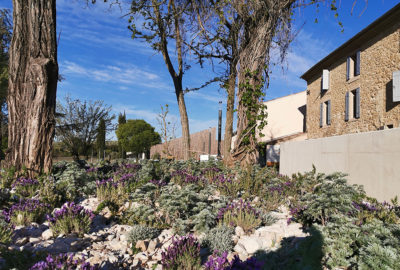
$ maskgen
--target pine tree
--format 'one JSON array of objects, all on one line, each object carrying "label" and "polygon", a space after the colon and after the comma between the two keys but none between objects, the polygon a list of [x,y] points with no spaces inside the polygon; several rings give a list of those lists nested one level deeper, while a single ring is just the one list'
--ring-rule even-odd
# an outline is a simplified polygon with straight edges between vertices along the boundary
[{"label": "pine tree", "polygon": [[[126,115],[124,110],[124,114],[120,113],[118,117],[118,127],[121,127],[119,126],[126,123]],[[125,159],[126,157],[126,153],[122,146],[121,142],[119,141],[118,140],[118,145],[120,156],[121,158]]]},{"label": "pine tree", "polygon": [[99,158],[102,158],[104,155],[105,146],[106,132],[106,127],[105,120],[102,118],[99,122],[99,124],[97,132],[97,149],[99,154]]}]

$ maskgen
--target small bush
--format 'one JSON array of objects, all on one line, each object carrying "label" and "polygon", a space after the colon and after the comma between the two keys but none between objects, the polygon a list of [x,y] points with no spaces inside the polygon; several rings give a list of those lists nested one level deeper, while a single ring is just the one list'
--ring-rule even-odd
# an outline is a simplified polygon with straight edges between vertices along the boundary
[{"label": "small bush", "polygon": [[225,252],[220,255],[219,255],[215,253],[211,256],[209,256],[208,260],[205,264],[204,266],[205,270],[244,270],[242,269],[249,270],[259,270],[263,268],[264,262],[258,260],[257,258],[253,257],[250,258],[245,261],[241,261],[239,257],[236,255],[230,263],[227,258],[228,253],[226,252]]},{"label": "small bush", "polygon": [[210,256],[209,256],[207,261],[204,265],[204,269],[207,270],[222,270],[229,269],[231,265],[227,257],[228,255],[228,251],[227,253],[226,251],[221,254],[219,254],[216,252],[215,252]]},{"label": "small bush", "polygon": [[199,270],[201,269],[200,246],[196,239],[193,235],[189,235],[176,238],[172,237],[172,243],[169,247],[167,251],[162,252],[162,258],[161,262],[164,269],[169,270],[177,270],[184,269]]},{"label": "small bush", "polygon": [[39,187],[39,181],[35,179],[33,179],[21,177],[22,178],[18,178],[12,185],[12,188],[15,189],[16,193],[21,196],[23,197],[27,197],[29,198],[34,196]]},{"label": "small bush", "polygon": [[89,263],[82,259],[75,259],[73,258],[73,254],[70,255],[66,254],[61,254],[54,256],[53,256],[49,254],[44,261],[40,261],[33,265],[30,269],[31,270],[41,270],[64,269],[74,269],[87,270],[91,270],[100,269],[97,265],[92,267]]},{"label": "small bush", "polygon": [[217,227],[212,229],[208,232],[207,233],[202,243],[204,245],[209,247],[211,251],[216,252],[219,254],[222,252],[227,252],[231,251],[234,247],[234,243],[232,239],[232,235],[234,234],[234,229],[231,227],[223,226],[219,226]]},{"label": "small bush", "polygon": [[89,232],[92,219],[94,218],[94,214],[89,210],[84,209],[81,205],[77,205],[73,202],[66,202],[60,210],[56,210],[53,215],[49,215],[48,219],[50,223],[50,227],[55,235],[63,234],[67,235],[73,233],[75,233],[82,237],[84,234]]},{"label": "small bush", "polygon": [[246,233],[250,233],[262,224],[261,213],[250,205],[250,203],[247,203],[242,200],[237,201],[239,202],[234,202],[230,204],[226,207],[222,208],[219,210],[217,218],[221,224],[228,226],[234,227],[239,226],[243,228]]},{"label": "small bush", "polygon": [[126,186],[127,183],[123,179],[119,181],[116,181],[112,178],[108,178],[110,179],[106,179],[99,181],[96,182],[97,186],[97,198],[101,201],[107,200],[115,203],[118,205],[122,205],[129,195]]},{"label": "small bush", "polygon": [[130,231],[128,235],[128,241],[133,245],[134,245],[140,240],[148,240],[156,238],[160,233],[160,230],[155,228],[139,225],[134,225]]},{"label": "small bush", "polygon": [[3,217],[0,217],[0,243],[3,244],[7,245],[11,242],[13,234],[13,228],[6,222],[5,221]]},{"label": "small bush", "polygon": [[0,188],[10,188],[15,178],[14,179],[15,173],[16,171],[14,167],[12,167],[8,169],[2,169],[0,172]]},{"label": "small bush", "polygon": [[50,206],[47,204],[40,201],[36,199],[28,199],[24,200],[21,200],[17,203],[12,205],[9,210],[3,210],[3,214],[5,217],[6,222],[10,222],[14,225],[22,225],[27,226],[34,222],[41,223],[44,219],[45,215],[49,212]]}]

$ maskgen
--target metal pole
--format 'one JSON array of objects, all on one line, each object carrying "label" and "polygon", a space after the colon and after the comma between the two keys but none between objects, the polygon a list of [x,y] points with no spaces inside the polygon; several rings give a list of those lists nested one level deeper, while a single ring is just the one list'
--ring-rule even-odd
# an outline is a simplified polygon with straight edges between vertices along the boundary
[{"label": "metal pole", "polygon": [[220,158],[221,158],[221,134],[222,118],[222,101],[219,101],[219,105],[218,120],[218,148],[217,157]]}]

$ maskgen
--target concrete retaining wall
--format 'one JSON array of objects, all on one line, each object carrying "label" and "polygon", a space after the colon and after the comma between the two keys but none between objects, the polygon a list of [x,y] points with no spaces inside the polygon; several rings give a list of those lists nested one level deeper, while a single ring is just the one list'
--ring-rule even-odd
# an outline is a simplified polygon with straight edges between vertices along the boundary
[{"label": "concrete retaining wall", "polygon": [[348,179],[349,183],[363,185],[368,195],[376,198],[381,201],[385,200],[388,201],[396,195],[400,197],[400,128],[393,129],[361,133],[338,136],[294,142],[282,143],[280,151],[280,174],[290,175],[297,172],[311,171],[313,163],[318,172],[330,173],[339,171],[349,174]]}]

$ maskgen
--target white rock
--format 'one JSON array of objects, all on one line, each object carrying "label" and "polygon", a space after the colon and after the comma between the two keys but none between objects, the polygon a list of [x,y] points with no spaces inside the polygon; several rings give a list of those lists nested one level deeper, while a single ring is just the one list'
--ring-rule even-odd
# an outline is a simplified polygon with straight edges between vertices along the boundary
[{"label": "white rock", "polygon": [[235,229],[235,235],[237,235],[239,237],[243,236],[244,234],[245,236],[245,233],[243,229],[244,228],[242,228],[239,226],[238,225]]},{"label": "white rock", "polygon": [[244,236],[240,238],[238,244],[239,245],[241,244],[245,249],[247,253],[252,254],[256,252],[258,250],[262,248],[262,242],[258,237],[254,236]]},{"label": "white rock", "polygon": [[53,237],[53,233],[51,229],[49,229],[45,230],[42,234],[42,238],[45,240],[47,240]]},{"label": "white rock", "polygon": [[159,244],[158,239],[153,239],[155,240],[151,240],[149,243],[147,250],[147,252],[152,253],[154,252],[158,245]]},{"label": "white rock", "polygon": [[40,238],[32,237],[30,237],[29,240],[29,242],[34,243],[40,242]]}]

